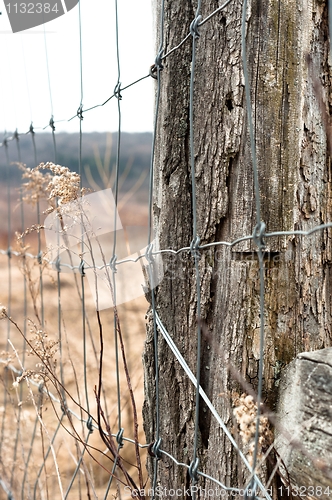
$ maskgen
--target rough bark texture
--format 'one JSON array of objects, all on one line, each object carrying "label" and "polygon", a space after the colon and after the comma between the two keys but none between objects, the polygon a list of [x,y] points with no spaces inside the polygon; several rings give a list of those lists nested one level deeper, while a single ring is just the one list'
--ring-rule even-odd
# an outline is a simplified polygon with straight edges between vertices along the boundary
[{"label": "rough bark texture", "polygon": [[[295,0],[261,2],[254,0],[248,4],[247,27],[247,47],[263,216],[268,231],[302,229],[306,230],[331,219],[331,167],[322,115],[314,89],[314,78],[320,82],[319,92],[326,111],[330,109],[330,69],[328,63],[327,7],[326,2]],[[198,42],[195,89],[195,172],[197,187],[198,232],[202,243],[233,239],[252,233],[256,223],[252,173],[241,57],[241,3],[234,1],[201,28]],[[331,232],[323,231],[306,238],[292,236],[268,239],[265,263],[265,336],[264,399],[274,410],[281,369],[299,353],[331,345]],[[200,261],[203,333],[201,384],[227,425],[232,429],[232,391],[243,391],[230,369],[230,365],[256,388],[259,357],[259,287],[258,264],[252,243],[245,242],[232,248],[219,247],[202,253]],[[189,245],[192,239],[192,210],[189,147],[189,91],[191,44],[190,40],[166,60],[161,75],[162,89],[155,161],[155,225],[161,248],[177,249]],[[193,435],[195,411],[195,390],[166,344],[159,335],[160,404],[162,448],[182,462],[189,464],[193,456]],[[165,278],[156,291],[157,312],[194,373],[196,364],[196,300],[194,267],[190,254],[178,258],[164,257]],[[237,455],[203,402],[200,406],[200,469],[228,485],[240,486],[243,478]],[[180,42],[188,32],[195,15],[196,2],[170,0],[165,3],[165,52]],[[150,321],[144,358],[146,399],[144,409],[145,429],[149,442],[155,439],[155,400],[152,326]],[[165,458],[159,462],[159,481],[165,487],[182,487],[189,483],[185,469]],[[203,19],[219,6],[217,0],[202,1]],[[202,487],[214,487],[213,482],[201,480]],[[156,0],[156,13],[159,20],[160,2]],[[307,54],[312,56],[308,67]]]},{"label": "rough bark texture", "polygon": [[327,494],[328,488],[332,489],[332,417],[331,405],[332,389],[332,348],[327,348],[322,350],[299,354],[296,359],[289,364],[282,374],[278,406],[278,429],[276,443],[276,448],[282,461],[282,469],[285,475],[286,470],[292,485],[301,485],[303,493],[318,498]]}]

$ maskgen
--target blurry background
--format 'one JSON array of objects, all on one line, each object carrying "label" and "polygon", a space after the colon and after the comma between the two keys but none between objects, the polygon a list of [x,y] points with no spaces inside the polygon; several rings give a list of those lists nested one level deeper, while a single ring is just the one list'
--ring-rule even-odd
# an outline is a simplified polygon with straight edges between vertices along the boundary
[{"label": "blurry background", "polygon": [[[74,132],[78,130],[78,119],[67,121],[75,115],[81,100],[81,77],[79,23],[79,10],[77,6],[64,15],[44,25],[12,35],[3,0],[0,1],[0,35],[2,54],[0,69],[0,130],[27,132],[32,121],[35,129],[41,130],[47,126],[52,114],[56,123],[57,131]],[[117,81],[118,70],[116,56],[116,31],[114,2],[106,0],[80,0],[81,14],[83,101],[84,109],[103,103],[112,95]],[[118,6],[119,32],[120,80],[123,87],[146,75],[154,61],[154,45],[152,39],[152,16],[150,0],[122,0]],[[152,120],[153,96],[151,79],[147,79],[123,92],[122,109],[122,130],[129,132],[144,132],[152,130]],[[83,128],[85,132],[97,132],[113,131],[117,129],[117,105],[113,98],[104,108],[98,108],[84,115],[84,123]]]},{"label": "blurry background", "polygon": [[[16,162],[21,162],[32,168],[41,162],[54,162],[78,172],[80,153],[83,185],[95,191],[114,186],[118,133],[118,102],[114,97],[103,106],[99,106],[111,97],[118,80],[115,10],[113,0],[81,0],[81,25],[78,5],[63,16],[44,25],[12,35],[3,0],[0,4],[0,41],[2,49],[0,68],[0,301],[17,326],[4,318],[0,323],[0,498],[93,498],[117,495],[117,484],[111,484],[111,455],[100,438],[95,421],[92,435],[85,425],[89,413],[97,420],[98,409],[94,389],[98,385],[100,365],[100,335],[95,306],[87,283],[83,294],[81,277],[73,273],[60,273],[36,258],[38,250],[46,251],[43,231],[29,230],[44,221],[47,193],[37,206],[22,200],[22,173]],[[135,421],[121,353],[115,354],[114,319],[112,307],[101,312],[104,339],[105,357],[101,403],[112,432],[117,434],[121,422],[126,438],[135,439],[134,427],[138,423],[138,440],[145,443],[141,422],[141,408],[143,400],[143,378],[141,357],[145,338],[145,315],[148,304],[143,294],[140,298],[120,306],[118,310],[127,365],[137,405],[137,417]],[[148,178],[152,137],[154,80],[150,76],[121,92],[121,148],[119,162],[119,212],[123,225],[146,227],[148,210]],[[120,0],[118,4],[118,22],[121,88],[147,76],[155,58],[150,0]],[[127,468],[137,482],[141,473],[145,476],[145,453],[142,449],[142,467],[134,464],[138,457],[132,443],[126,441],[122,452]],[[15,382],[23,367],[31,371],[30,377],[36,384],[30,393],[26,380]],[[52,376],[45,377],[40,358],[51,352]],[[76,112],[83,105],[82,135]],[[117,395],[117,370],[120,378],[120,402]],[[57,380],[64,384],[68,392],[65,396]],[[74,413],[61,414],[65,405]],[[37,387],[42,379],[45,393]],[[26,231],[24,240],[16,237]],[[54,131],[48,124],[54,119]],[[122,491],[122,499],[131,496]],[[87,452],[81,441],[88,442]],[[80,52],[80,25],[82,48]]]}]

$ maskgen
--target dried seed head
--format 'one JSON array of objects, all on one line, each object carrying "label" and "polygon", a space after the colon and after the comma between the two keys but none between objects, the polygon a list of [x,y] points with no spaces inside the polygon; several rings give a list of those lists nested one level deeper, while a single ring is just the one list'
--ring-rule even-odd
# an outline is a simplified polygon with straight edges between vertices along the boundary
[{"label": "dried seed head", "polygon": [[[257,405],[251,395],[242,394],[240,398],[237,394],[233,400],[234,410],[233,408],[233,413],[239,428],[239,434],[246,449],[247,457],[250,464],[252,464],[254,453],[256,428],[257,422]],[[257,456],[259,461],[263,455],[263,449],[269,446],[273,439],[273,436],[269,426],[268,417],[260,415],[259,420],[259,434]]]},{"label": "dried seed head", "polygon": [[0,304],[0,319],[3,319],[8,317],[7,312],[7,311],[6,307]]}]

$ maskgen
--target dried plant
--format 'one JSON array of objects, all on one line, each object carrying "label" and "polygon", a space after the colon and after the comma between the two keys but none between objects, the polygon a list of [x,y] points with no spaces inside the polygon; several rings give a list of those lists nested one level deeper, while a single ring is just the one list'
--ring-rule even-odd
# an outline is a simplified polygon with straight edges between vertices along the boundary
[{"label": "dried plant", "polygon": [[34,335],[28,341],[33,345],[33,349],[30,349],[29,354],[31,355],[33,354],[38,356],[41,362],[37,365],[41,368],[43,374],[45,374],[45,366],[49,367],[51,371],[55,373],[57,365],[56,355],[59,349],[59,341],[54,339],[49,339],[48,334],[45,330],[40,328],[34,323],[30,319],[30,334]]},{"label": "dried plant", "polygon": [[[234,395],[233,404],[233,413],[239,428],[239,433],[246,451],[248,461],[252,466],[254,453],[256,428],[257,424],[257,404],[252,395],[248,395],[244,393],[240,396],[238,394]],[[259,421],[259,433],[257,457],[258,461],[262,459],[265,451],[273,441],[273,434],[270,428],[268,417],[260,414]]]},{"label": "dried plant", "polygon": [[21,185],[23,195],[22,200],[34,206],[42,199],[45,199],[45,195],[47,188],[51,181],[52,177],[50,173],[45,172],[41,172],[40,168],[29,169],[25,164],[19,163],[18,162],[18,166],[22,172],[22,179],[27,181]]},{"label": "dried plant", "polygon": [[[81,456],[81,448],[111,477],[115,477],[115,483],[129,486],[131,490],[142,490],[144,486],[144,476],[138,443],[138,416],[134,393],[131,382],[118,313],[115,307],[116,329],[120,345],[129,401],[131,405],[136,465],[128,464],[126,457],[112,436],[104,389],[102,355],[98,356],[95,349],[95,357],[98,362],[98,388],[96,392],[96,417],[81,404],[80,383],[70,354],[65,321],[62,314],[60,289],[63,281],[59,276],[53,283],[54,291],[58,290],[58,311],[60,318],[58,324],[62,331],[62,339],[42,319],[40,295],[43,289],[43,275],[51,269],[41,252],[37,260],[27,258],[28,246],[24,237],[33,232],[41,233],[45,227],[39,223],[31,226],[21,234],[17,234],[21,269],[30,298],[29,314],[33,312],[34,318],[24,318],[27,328],[20,327],[18,323],[9,317],[5,307],[0,306],[0,319],[6,319],[24,338],[24,346],[21,352],[11,343],[15,356],[21,367],[20,371],[14,370],[11,388],[17,392],[19,405],[28,404],[32,397],[40,426],[42,445],[42,455],[45,456],[44,435],[49,439],[46,421],[50,418],[48,411],[45,421],[43,405],[39,400],[41,394],[51,405],[59,424],[74,441],[78,460],[85,471],[85,479],[87,491],[95,489],[92,470]],[[24,182],[22,190],[22,199],[38,208],[41,201],[47,202],[48,206],[44,213],[49,214],[54,211],[61,222],[61,231],[65,234],[67,229],[63,222],[67,207],[72,216],[71,202],[78,201],[77,206],[79,221],[84,220],[84,204],[79,201],[88,190],[81,188],[80,176],[66,167],[50,163],[42,163],[34,169],[29,169],[24,165],[20,165]],[[86,430],[82,420],[90,418],[95,427],[99,427],[100,434],[109,451],[94,447],[86,441]],[[63,350],[67,347],[66,359],[70,360],[72,379],[68,385],[68,377],[63,378]],[[74,406],[81,412],[82,432],[78,432],[77,425],[72,413]],[[97,311],[100,339],[102,347],[104,334],[100,315]],[[82,301],[82,293],[76,273],[74,279],[79,300]],[[85,310],[85,316],[93,346],[95,341],[90,327],[88,314]],[[22,399],[25,383],[29,387],[29,398]],[[87,234],[86,248],[91,252],[93,248],[89,244],[89,234]],[[102,462],[107,460],[118,466],[112,468]],[[133,468],[138,478],[138,486],[132,475]],[[48,472],[44,463],[46,486],[47,487]],[[111,278],[109,275],[110,293],[112,294]],[[31,360],[24,361],[26,352]],[[64,413],[67,417],[66,424],[63,418]],[[32,390],[34,383],[38,390]],[[102,457],[102,459],[96,458],[96,453]],[[30,367],[35,357],[37,361]],[[71,254],[68,247],[66,251]],[[75,397],[74,387],[77,393]]]},{"label": "dried plant", "polygon": [[85,188],[81,188],[80,183],[80,177],[78,173],[72,171],[67,167],[55,164],[51,162],[41,163],[36,167],[32,169],[28,168],[23,164],[18,164],[19,168],[23,171],[22,178],[28,180],[22,184],[23,200],[30,204],[35,205],[38,201],[46,199],[50,205],[45,213],[50,213],[58,208],[79,198],[89,191]]},{"label": "dried plant", "polygon": [[7,316],[7,311],[6,307],[1,304],[0,305],[0,319],[5,319]]}]

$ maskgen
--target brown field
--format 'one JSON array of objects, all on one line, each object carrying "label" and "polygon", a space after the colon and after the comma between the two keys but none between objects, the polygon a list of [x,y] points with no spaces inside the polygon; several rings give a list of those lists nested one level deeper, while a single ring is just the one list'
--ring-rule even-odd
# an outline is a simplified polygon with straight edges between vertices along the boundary
[{"label": "brown field", "polygon": [[[95,392],[99,382],[100,358],[100,332],[95,305],[89,287],[85,282],[85,302],[82,306],[81,274],[65,273],[59,274],[48,265],[39,265],[36,259],[2,254],[0,258],[0,303],[7,307],[7,313],[16,325],[5,318],[0,321],[1,379],[3,393],[0,398],[0,479],[16,499],[104,498],[113,464],[110,453],[101,439],[97,427],[89,435],[85,422],[88,406],[96,427],[98,411]],[[138,412],[139,442],[146,443],[142,429],[143,372],[141,359],[145,336],[145,315],[148,305],[144,296],[118,306],[118,311],[126,359]],[[112,433],[118,433],[118,411],[114,319],[113,307],[100,312],[104,350],[101,406]],[[121,349],[118,349],[119,362],[121,423],[126,438],[134,439],[133,410],[125,375]],[[146,211],[138,204],[131,203],[121,214],[123,224],[146,225]],[[138,478],[134,444],[126,442],[121,451],[123,463],[136,482]],[[0,238],[0,248],[6,251],[8,243],[6,194],[1,188],[0,206],[3,222]],[[17,193],[12,194],[12,232],[20,228],[20,208],[17,202]],[[114,480],[108,498],[131,498],[127,492]],[[36,255],[38,240],[35,232],[25,238],[26,252]],[[24,204],[25,228],[36,222],[36,213]],[[20,371],[23,365],[25,373],[22,379],[15,383],[17,375],[11,367]],[[145,477],[146,449],[141,451],[142,469]],[[66,492],[76,467],[78,472],[67,497]],[[82,462],[78,463],[88,434],[88,441]],[[0,488],[0,499],[8,497],[3,488]],[[32,382],[43,383],[44,393]],[[13,249],[19,249],[14,238],[10,241]],[[83,306],[85,314],[85,335],[83,325]],[[40,274],[42,270],[42,290],[40,286]],[[120,481],[125,478],[119,472]],[[47,392],[55,396],[55,401]],[[52,449],[48,452],[51,441]]]}]

